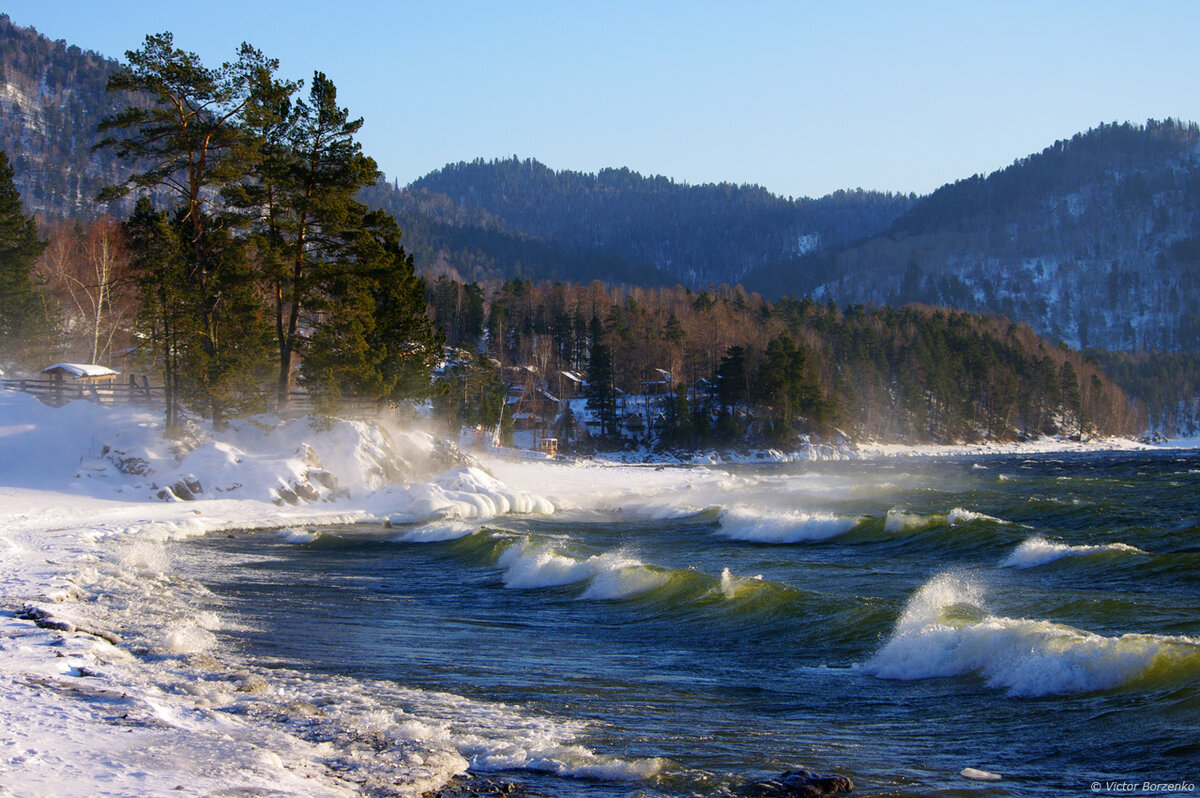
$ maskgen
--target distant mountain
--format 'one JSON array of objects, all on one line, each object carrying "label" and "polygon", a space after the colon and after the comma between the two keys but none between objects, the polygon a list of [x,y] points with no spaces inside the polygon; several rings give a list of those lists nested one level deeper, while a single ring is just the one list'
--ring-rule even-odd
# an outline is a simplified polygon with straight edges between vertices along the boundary
[{"label": "distant mountain", "polygon": [[513,278],[585,283],[597,280],[607,283],[649,286],[669,285],[678,282],[674,277],[648,263],[638,262],[604,250],[582,251],[511,229],[499,218],[481,209],[463,206],[442,195],[419,189],[402,189],[382,181],[376,185],[362,191],[359,198],[370,206],[387,212],[397,219],[404,236],[403,243],[413,254],[418,270],[427,275],[446,276],[465,282],[481,282]]},{"label": "distant mountain", "polygon": [[[53,42],[30,28],[15,27],[8,16],[0,13],[0,149],[4,149],[14,167],[15,179],[27,212],[62,218],[89,218],[106,209],[94,203],[97,192],[103,187],[120,181],[131,171],[110,153],[91,153],[99,121],[127,104],[129,100],[106,93],[107,77],[120,68],[120,63],[61,41]],[[119,214],[129,209],[120,203],[107,209]]]},{"label": "distant mountain", "polygon": [[824,251],[879,233],[915,203],[915,197],[862,191],[838,192],[818,200],[776,197],[759,186],[727,184],[687,185],[659,176],[646,177],[627,169],[605,169],[596,174],[554,170],[534,160],[509,159],[452,164],[416,180],[408,189],[444,197],[453,204],[501,219],[507,230],[527,235],[578,255],[617,257],[631,264],[646,264],[687,286],[698,287],[716,283],[736,283],[757,267],[811,251]]},{"label": "distant mountain", "polygon": [[[591,173],[556,171],[534,160],[507,159],[446,165],[404,188],[383,182],[361,194],[364,201],[395,214],[422,273],[482,281],[510,278],[700,288],[719,283],[740,283],[769,297],[810,295],[844,305],[924,303],[1006,315],[1076,347],[1200,353],[1200,134],[1196,125],[1171,121],[1099,126],[996,172],[947,185],[925,197],[849,190],[813,200],[778,197],[757,186],[727,184],[694,186],[618,168]],[[128,206],[98,206],[92,201],[100,187],[119,182],[130,169],[106,151],[91,153],[98,121],[129,101],[104,90],[118,62],[19,27],[0,14],[0,147],[8,153],[27,210],[58,218],[88,218],[105,210],[124,216]]]},{"label": "distant mountain", "polygon": [[999,313],[1030,324],[1041,333],[1079,347],[1200,352],[1200,133],[1195,125],[1171,121],[1099,126],[985,177],[977,176],[948,185],[923,198],[878,235],[833,251],[782,260],[747,275],[746,286],[773,296],[787,293],[830,298],[839,303],[890,304],[917,302]]}]

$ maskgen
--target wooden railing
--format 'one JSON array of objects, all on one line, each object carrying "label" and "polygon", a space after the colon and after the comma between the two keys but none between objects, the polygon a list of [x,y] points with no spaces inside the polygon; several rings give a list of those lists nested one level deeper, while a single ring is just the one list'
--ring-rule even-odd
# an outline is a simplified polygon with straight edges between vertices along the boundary
[{"label": "wooden railing", "polygon": [[163,387],[150,385],[147,378],[130,375],[127,382],[119,380],[90,381],[84,380],[60,380],[49,378],[0,378],[0,389],[20,391],[32,394],[47,404],[61,406],[69,402],[82,399],[103,404],[161,404],[164,400]]},{"label": "wooden railing", "polygon": [[[161,385],[152,385],[145,376],[129,375],[127,382],[119,379],[100,381],[72,380],[58,380],[51,378],[0,378],[0,390],[11,390],[34,394],[41,402],[58,407],[81,399],[101,404],[164,405],[166,393]],[[378,418],[394,415],[394,409],[389,404],[366,400],[346,399],[337,414],[358,418]],[[294,390],[289,393],[289,406],[284,417],[302,416],[315,410],[313,399],[307,391]],[[269,405],[274,408],[273,393]]]}]

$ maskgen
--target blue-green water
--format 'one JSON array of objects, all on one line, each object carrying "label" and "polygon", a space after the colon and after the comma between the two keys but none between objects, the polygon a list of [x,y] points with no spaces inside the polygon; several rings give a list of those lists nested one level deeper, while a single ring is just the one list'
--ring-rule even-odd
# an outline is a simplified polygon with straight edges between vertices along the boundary
[{"label": "blue-green water", "polygon": [[[852,776],[863,795],[1081,795],[1095,782],[1200,782],[1200,453],[1157,453],[888,461],[732,468],[724,489],[656,499],[653,510],[505,517],[472,526],[312,529],[312,536],[252,533],[185,544],[196,562],[220,554],[222,568],[205,571],[204,582],[246,630],[227,633],[227,643],[268,665],[407,688],[403,700],[382,695],[371,711],[424,721],[402,727],[459,749],[477,771],[498,772],[543,794],[568,796],[727,795],[797,765]],[[977,782],[960,775],[968,766],[1002,775],[1001,781]]]}]

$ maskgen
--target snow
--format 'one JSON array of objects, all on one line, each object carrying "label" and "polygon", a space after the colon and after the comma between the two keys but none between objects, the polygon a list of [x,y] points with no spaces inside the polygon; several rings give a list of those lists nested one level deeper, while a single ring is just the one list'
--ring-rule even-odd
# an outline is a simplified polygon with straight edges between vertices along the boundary
[{"label": "snow", "polygon": [[[215,643],[228,620],[198,607],[206,589],[176,571],[167,543],[187,537],[247,529],[279,529],[280,540],[309,541],[321,525],[388,521],[409,526],[403,534],[433,539],[464,534],[488,517],[504,513],[549,513],[567,509],[669,519],[707,507],[715,495],[738,495],[742,478],[705,465],[679,468],[642,464],[475,461],[462,457],[427,431],[354,421],[310,422],[261,418],[241,420],[220,435],[194,428],[184,440],[164,440],[159,416],[151,410],[76,402],[52,409],[26,394],[0,390],[0,790],[0,796],[170,796],[182,794],[251,794],[330,797],[395,792],[420,796],[490,755],[488,728],[456,743],[445,722],[419,716],[385,719],[370,691],[405,688],[342,682],[322,688],[303,674],[249,666]],[[536,745],[561,745],[568,732],[454,695],[436,694],[447,714],[540,730],[505,739],[517,756],[537,758]],[[936,450],[872,445],[862,449],[872,455],[998,452],[1000,447]],[[390,740],[384,751],[354,741],[356,733]],[[585,757],[576,769],[618,766]],[[305,724],[326,723],[322,735],[304,735]],[[1078,446],[1125,447],[1109,441]]]},{"label": "snow", "polygon": [[93,377],[115,376],[119,373],[108,367],[95,364],[58,363],[43,369],[43,373],[51,373],[59,371],[78,378],[87,377]]}]

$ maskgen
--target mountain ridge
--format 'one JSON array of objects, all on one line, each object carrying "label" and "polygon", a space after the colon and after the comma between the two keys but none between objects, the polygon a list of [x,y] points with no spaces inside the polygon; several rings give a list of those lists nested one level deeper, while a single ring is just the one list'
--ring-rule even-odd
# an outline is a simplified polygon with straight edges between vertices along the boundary
[{"label": "mountain ridge", "polygon": [[[478,282],[521,279],[659,286],[677,283],[696,290],[737,282],[768,297],[810,295],[844,305],[929,304],[1004,315],[1030,324],[1042,335],[1082,348],[1200,352],[1200,135],[1195,124],[1169,120],[1139,125],[1108,123],[1052,145],[1003,169],[947,184],[925,197],[853,190],[815,198],[782,198],[758,186],[729,183],[693,185],[617,167],[590,173],[551,169],[534,159],[482,159],[443,166],[403,187],[383,181],[362,193],[362,200],[397,216],[421,272]],[[9,151],[27,210],[52,218],[78,219],[103,211],[92,200],[100,187],[120,181],[130,168],[103,153],[91,153],[96,123],[122,101],[104,91],[104,82],[120,63],[17,26],[0,14],[0,146]]]}]

